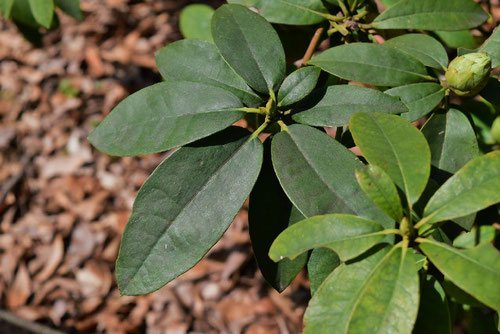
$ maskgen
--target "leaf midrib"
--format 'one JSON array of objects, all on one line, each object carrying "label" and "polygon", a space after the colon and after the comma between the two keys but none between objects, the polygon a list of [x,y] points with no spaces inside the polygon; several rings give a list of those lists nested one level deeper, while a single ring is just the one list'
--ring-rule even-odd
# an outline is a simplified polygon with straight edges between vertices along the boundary
[{"label": "leaf midrib", "polygon": [[[170,220],[170,224],[166,224],[164,229],[162,230],[154,244],[148,253],[141,262],[141,265],[136,268],[133,272],[125,286],[121,290],[126,290],[130,283],[134,281],[137,274],[143,267],[152,254],[152,251],[156,248],[158,244],[165,234],[176,221],[176,220],[198,197],[208,186],[212,184],[213,180],[218,176],[218,172],[222,169],[249,143],[243,140],[239,148],[232,153],[212,174],[198,191],[190,198],[179,212]],[[165,217],[161,218],[165,220]]]}]

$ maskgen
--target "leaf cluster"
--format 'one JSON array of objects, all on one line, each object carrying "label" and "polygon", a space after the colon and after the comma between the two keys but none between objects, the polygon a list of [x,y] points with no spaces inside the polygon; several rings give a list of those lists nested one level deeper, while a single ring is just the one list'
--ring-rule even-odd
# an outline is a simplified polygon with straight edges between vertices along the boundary
[{"label": "leaf cluster", "polygon": [[[214,11],[202,6],[187,8],[181,16],[181,29],[187,38],[170,44],[157,52],[156,61],[164,81],[135,93],[120,103],[88,137],[94,146],[108,154],[118,156],[149,154],[175,149],[152,174],[139,191],[122,240],[116,269],[119,288],[125,295],[149,294],[193,267],[219,239],[249,196],[249,231],[256,260],[266,280],[278,291],[285,289],[304,266],[308,270],[313,296],[305,315],[306,333],[451,333],[456,314],[482,306],[490,316],[500,310],[500,295],[496,286],[500,280],[500,254],[493,244],[497,233],[491,223],[499,216],[494,207],[500,202],[500,158],[492,125],[499,112],[498,78],[492,76],[475,100],[455,96],[444,79],[449,63],[450,48],[443,45],[485,22],[489,16],[472,0],[429,1],[425,0],[384,1],[388,8],[379,14],[372,1],[354,0],[305,1],[285,0],[234,0]],[[289,63],[295,45],[286,38],[286,31],[309,33],[315,30],[303,61]],[[490,57],[495,68],[500,58],[499,32],[497,28],[477,50],[459,49],[458,54],[481,52]],[[323,40],[331,46],[311,57],[307,55]],[[380,34],[387,38],[384,44],[373,43]],[[253,132],[234,125],[246,123]]]}]

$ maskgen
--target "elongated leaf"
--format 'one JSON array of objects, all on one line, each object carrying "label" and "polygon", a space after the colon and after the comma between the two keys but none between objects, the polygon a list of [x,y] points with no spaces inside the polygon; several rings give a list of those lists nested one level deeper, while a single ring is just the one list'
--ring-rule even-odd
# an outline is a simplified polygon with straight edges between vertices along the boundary
[{"label": "elongated leaf", "polygon": [[480,25],[487,20],[488,14],[482,10],[482,8],[472,0],[449,0],[445,1],[425,0],[401,0],[377,17],[371,25],[377,29],[411,29],[434,30],[455,31],[473,28]]},{"label": "elongated leaf", "polygon": [[[11,11],[11,17],[14,21],[20,30],[28,39],[28,40],[33,41],[29,37],[30,34],[36,35],[40,26],[35,19],[32,12],[30,5],[29,0],[15,0],[12,6]],[[37,35],[33,37],[38,37]]]},{"label": "elongated leaf", "polygon": [[388,175],[380,168],[374,165],[370,165],[365,168],[358,169],[356,172],[356,177],[362,189],[375,204],[390,217],[399,222],[403,216],[403,211],[400,198],[396,187]]},{"label": "elongated leaf", "polygon": [[320,214],[333,213],[354,213],[374,220],[383,222],[384,227],[393,227],[390,219],[371,203],[359,186],[355,178],[355,170],[363,165],[356,156],[339,143],[320,131],[304,125],[293,125],[288,127],[288,131],[279,133],[274,137],[272,145],[272,153],[273,165],[279,180],[284,190],[287,195],[304,216],[309,217]]},{"label": "elongated leaf", "polygon": [[222,6],[216,11],[212,20],[212,34],[216,45],[224,58],[235,71],[244,78],[249,85],[258,92],[267,93],[271,90],[277,90],[285,76],[286,68],[284,51],[277,33],[263,17],[240,5],[229,4]]},{"label": "elongated leaf", "polygon": [[420,61],[423,64],[430,67],[442,70],[447,68],[448,62],[448,56],[444,48],[436,39],[424,34],[406,34],[388,40],[384,43],[404,52]]},{"label": "elongated leaf", "polygon": [[67,14],[77,20],[82,20],[84,17],[80,8],[80,0],[55,0],[55,5],[58,7]]},{"label": "elongated leaf", "polygon": [[208,5],[202,4],[192,4],[185,7],[181,12],[179,19],[179,27],[182,34],[186,39],[198,39],[213,42],[211,31],[211,20],[214,13],[214,9]]},{"label": "elongated leaf", "polygon": [[451,281],[459,287],[470,294],[474,297],[488,306],[498,311],[500,310],[500,290],[497,288],[500,281],[500,252],[491,244],[483,244],[471,249],[461,250],[451,247],[445,244],[426,239],[421,241],[420,248],[424,253],[441,272]]},{"label": "elongated leaf", "polygon": [[259,268],[267,282],[279,292],[283,291],[303,268],[307,261],[307,253],[294,260],[284,259],[276,263],[269,258],[268,253],[271,246],[275,238],[291,224],[304,219],[298,210],[294,208],[281,187],[272,167],[271,156],[271,136],[264,142],[264,162],[258,179],[250,196],[249,217],[249,230],[253,251],[257,261]]},{"label": "elongated leaf", "polygon": [[350,129],[356,144],[361,150],[365,158],[372,164],[382,168],[405,193],[410,204],[415,203],[425,189],[430,173],[430,150],[424,136],[408,122],[398,116],[379,113],[368,114],[359,112],[352,117],[350,123]]},{"label": "elongated leaf", "polygon": [[452,330],[451,321],[448,303],[445,292],[439,283],[432,277],[427,277],[422,285],[421,293],[420,306],[415,327],[413,331],[414,334],[451,334]]},{"label": "elongated leaf", "polygon": [[494,68],[500,66],[500,28],[496,27],[492,34],[483,44],[479,49],[479,51],[484,52],[489,54],[492,60],[492,67]]},{"label": "elongated leaf", "polygon": [[36,21],[42,26],[48,29],[51,25],[54,14],[54,0],[46,0],[42,1],[38,0],[29,0],[29,4],[33,15]]},{"label": "elongated leaf", "polygon": [[328,333],[344,334],[351,333],[367,333],[410,334],[417,316],[419,300],[419,281],[415,256],[399,247],[394,247],[388,252],[382,251],[363,260],[349,265],[342,264],[325,280],[311,300],[305,315],[305,334]]},{"label": "elongated leaf", "polygon": [[409,112],[401,114],[402,117],[410,121],[415,121],[425,116],[438,106],[445,96],[445,89],[440,85],[436,83],[415,83],[389,89],[385,91],[386,94],[399,97],[409,110]]},{"label": "elongated leaf", "polygon": [[398,86],[428,80],[427,72],[424,65],[412,57],[403,52],[388,46],[369,43],[354,43],[331,48],[312,58],[308,63],[317,66],[330,73],[347,80],[352,80],[380,86]]},{"label": "elongated leaf", "polygon": [[314,295],[320,286],[327,277],[332,273],[335,268],[339,266],[341,262],[337,254],[329,249],[325,248],[317,248],[312,251],[307,264],[308,277],[310,282],[310,287],[311,295]]},{"label": "elongated leaf", "polygon": [[196,40],[182,40],[170,44],[160,50],[156,54],[156,61],[158,69],[165,80],[170,81],[191,81],[210,85],[218,87],[228,91],[240,98],[245,105],[250,106],[256,106],[261,102],[261,98],[257,96],[245,82],[224,60],[215,46],[209,42]]},{"label": "elongated leaf", "polygon": [[237,3],[257,8],[258,11],[268,22],[291,25],[309,25],[318,23],[325,20],[324,14],[328,14],[328,11],[323,4],[321,0],[256,0],[229,0],[228,3]]},{"label": "elongated leaf", "polygon": [[100,150],[108,154],[119,156],[144,154],[164,151],[210,135],[227,127],[243,117],[243,112],[237,110],[242,105],[238,98],[232,94],[219,88],[202,84],[190,82],[174,82],[172,83],[160,83],[146,88],[128,97],[117,106],[89,136],[91,143]]},{"label": "elongated leaf", "polygon": [[257,178],[262,162],[262,144],[257,140],[248,141],[248,132],[240,128],[232,128],[189,146],[181,148],[164,161],[153,173],[140,190],[135,202],[132,215],[124,233],[117,262],[117,280],[121,293],[128,295],[146,294],[158,289],[195,265],[218,240],[227,228],[249,194]]},{"label": "elongated leaf", "polygon": [[423,220],[428,223],[433,223],[452,219],[468,215],[500,202],[500,168],[500,151],[494,151],[469,162],[453,176],[444,183],[438,190],[429,201],[425,208]]},{"label": "elongated leaf", "polygon": [[446,112],[435,112],[421,130],[428,142],[431,150],[432,165],[442,170],[452,173],[456,172],[471,160],[479,156],[480,153],[475,133],[469,120],[462,112],[456,109],[451,109]]},{"label": "elongated leaf", "polygon": [[476,40],[469,30],[463,30],[461,31],[435,31],[436,34],[448,47],[456,49],[460,48],[475,49],[477,46],[477,42]]},{"label": "elongated leaf", "polygon": [[378,223],[352,215],[338,214],[328,214],[330,215],[315,216],[301,221],[289,227],[278,236],[273,243],[269,251],[269,256],[273,261],[278,261],[286,257],[292,259],[311,249],[318,248],[328,248],[336,252],[342,261],[346,261],[363,253],[384,239],[383,227]]},{"label": "elongated leaf", "polygon": [[308,95],[309,95],[316,85],[321,71],[318,67],[308,66],[297,70],[290,74],[284,81],[280,88],[278,95],[278,106],[288,106],[300,101]]},{"label": "elongated leaf", "polygon": [[0,12],[4,18],[9,18],[11,13],[12,7],[14,3],[14,0],[4,0],[0,2]]},{"label": "elongated leaf", "polygon": [[398,98],[388,95],[376,90],[350,85],[337,85],[328,87],[324,96],[316,105],[309,109],[294,115],[293,118],[297,122],[314,126],[340,126],[347,125],[351,116],[355,113],[360,112],[378,112],[394,114],[398,114],[408,112],[407,108]]}]

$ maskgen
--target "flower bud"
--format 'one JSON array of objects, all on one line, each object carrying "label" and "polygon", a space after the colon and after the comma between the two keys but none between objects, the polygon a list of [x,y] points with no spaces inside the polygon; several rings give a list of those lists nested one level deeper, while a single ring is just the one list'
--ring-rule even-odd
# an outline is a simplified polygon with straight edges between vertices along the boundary
[{"label": "flower bud", "polygon": [[491,59],[489,55],[485,53],[469,53],[456,58],[450,63],[445,75],[447,82],[449,88],[459,96],[472,96],[477,94],[487,83],[491,69]]}]

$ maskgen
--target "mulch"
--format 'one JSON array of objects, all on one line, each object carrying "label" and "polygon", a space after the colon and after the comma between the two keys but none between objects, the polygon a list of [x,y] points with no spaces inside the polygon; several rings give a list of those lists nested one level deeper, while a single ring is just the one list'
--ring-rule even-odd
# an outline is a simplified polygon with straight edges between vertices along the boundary
[{"label": "mulch", "polygon": [[299,333],[302,327],[301,318],[308,300],[307,283],[302,273],[282,295],[273,291],[260,275],[254,261],[248,236],[246,206],[242,209],[225,235],[204,260],[188,272],[155,293],[137,297],[120,296],[113,274],[119,243],[138,189],[165,155],[160,154],[141,157],[112,158],[93,149],[85,138],[89,132],[122,99],[137,90],[160,80],[154,61],[154,51],[180,37],[177,26],[178,12],[188,1],[83,0],[82,5],[86,18],[80,23],[62,15],[60,28],[47,34],[42,48],[34,48],[22,38],[11,23],[0,20],[0,308],[27,321],[40,323],[65,332],[88,333],[277,333]]}]

